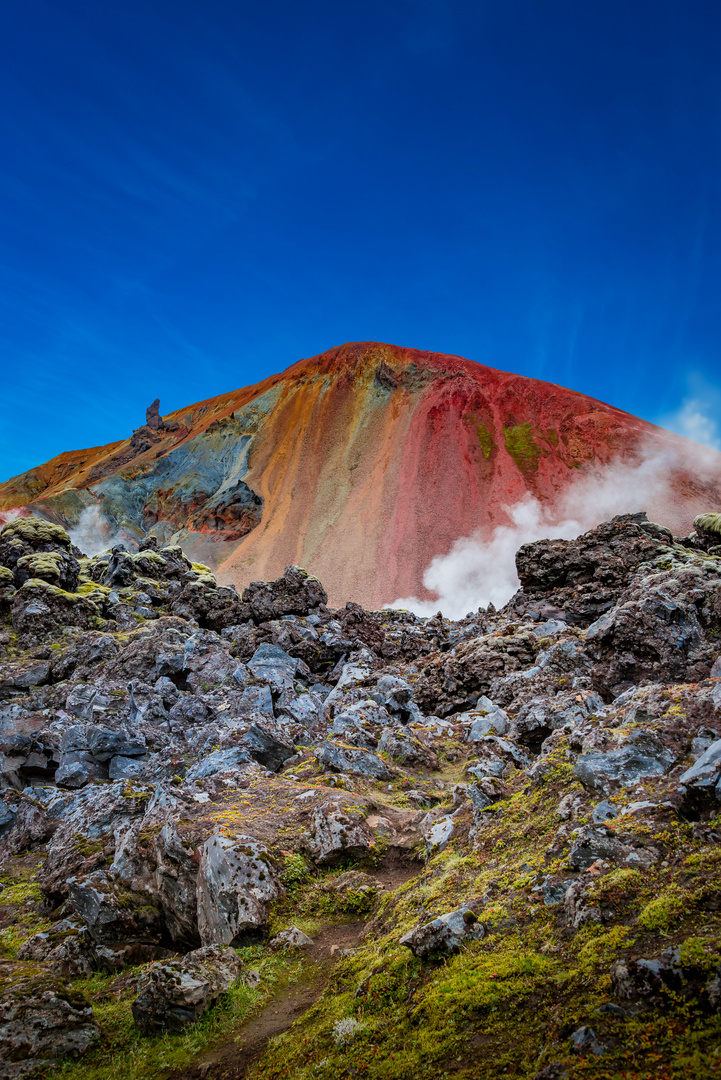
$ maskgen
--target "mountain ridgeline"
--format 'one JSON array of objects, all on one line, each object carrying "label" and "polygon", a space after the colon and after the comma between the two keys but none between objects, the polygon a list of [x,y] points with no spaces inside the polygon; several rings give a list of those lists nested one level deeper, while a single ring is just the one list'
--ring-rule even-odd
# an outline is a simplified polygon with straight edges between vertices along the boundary
[{"label": "mountain ridgeline", "polygon": [[301,564],[323,581],[333,604],[354,600],[374,609],[403,596],[424,596],[423,574],[435,556],[445,555],[459,537],[486,537],[509,520],[509,508],[531,495],[550,517],[560,506],[573,510],[575,484],[617,463],[632,467],[654,457],[665,481],[648,492],[642,508],[677,534],[689,531],[696,513],[721,508],[721,454],[700,469],[701,447],[612,407],[562,387],[499,371],[458,357],[368,342],[344,345],[295,364],[264,382],[160,416],[157,400],[147,412],[146,423],[125,440],[102,447],[68,452],[0,485],[0,511],[30,513],[99,540],[117,537],[133,550],[148,535],[163,545],[180,544],[191,556],[210,565],[222,582],[243,589],[250,581],[277,578],[288,564]]}]

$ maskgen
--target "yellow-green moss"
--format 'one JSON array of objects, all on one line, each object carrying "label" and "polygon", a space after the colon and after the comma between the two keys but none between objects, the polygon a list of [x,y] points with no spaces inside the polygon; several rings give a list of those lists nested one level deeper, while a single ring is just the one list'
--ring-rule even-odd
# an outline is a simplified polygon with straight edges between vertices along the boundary
[{"label": "yellow-green moss", "polygon": [[694,528],[717,534],[721,537],[721,513],[708,513],[697,516],[694,520]]},{"label": "yellow-green moss", "polygon": [[74,983],[74,988],[82,991],[92,1005],[103,1034],[102,1041],[78,1061],[66,1060],[44,1074],[57,1080],[115,1080],[120,1075],[139,1080],[158,1080],[187,1067],[200,1054],[232,1038],[240,1026],[281,987],[298,979],[302,973],[302,964],[297,958],[281,954],[272,956],[259,946],[238,950],[246,966],[259,970],[260,980],[257,985],[248,985],[240,980],[195,1024],[182,1033],[147,1037],[140,1034],[132,1019],[131,1005],[137,991],[134,980],[123,979],[120,990],[114,990],[114,976],[99,975]]},{"label": "yellow-green moss", "polygon": [[536,472],[538,468],[538,461],[543,452],[535,441],[533,429],[530,422],[503,428],[506,449],[520,470],[525,473]]},{"label": "yellow-green moss", "polygon": [[37,902],[41,901],[43,895],[39,886],[34,882],[25,881],[14,885],[7,886],[0,894],[0,905],[19,904],[31,901]]},{"label": "yellow-green moss", "polygon": [[54,583],[60,579],[62,563],[62,555],[58,552],[40,552],[21,557],[17,563],[17,569],[27,571],[31,578],[37,578]]},{"label": "yellow-green moss", "polygon": [[631,894],[636,892],[643,886],[643,877],[637,869],[625,869],[621,868],[613,871],[606,875],[598,882],[593,891],[594,895],[601,897],[611,897]]},{"label": "yellow-green moss", "polygon": [[672,891],[667,890],[644,906],[638,917],[639,926],[648,931],[663,933],[667,933],[682,920],[685,912],[685,904],[679,895]]},{"label": "yellow-green moss", "polygon": [[486,460],[490,457],[495,445],[493,437],[485,423],[479,422],[477,426],[477,435],[482,453]]},{"label": "yellow-green moss", "polygon": [[5,539],[17,538],[28,543],[35,544],[40,542],[61,544],[68,548],[71,542],[68,533],[60,526],[41,518],[34,517],[17,518],[7,523],[0,531],[0,535]]}]

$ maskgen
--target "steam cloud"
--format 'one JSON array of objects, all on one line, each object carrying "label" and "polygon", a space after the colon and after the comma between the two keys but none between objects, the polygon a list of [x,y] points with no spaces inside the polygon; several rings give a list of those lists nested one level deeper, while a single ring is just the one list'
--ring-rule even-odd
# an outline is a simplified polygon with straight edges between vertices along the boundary
[{"label": "steam cloud", "polygon": [[712,414],[713,406],[713,401],[705,401],[698,398],[686,398],[678,411],[663,424],[669,428],[688,438],[717,450],[721,450],[721,434],[718,423]]},{"label": "steam cloud", "polygon": [[76,526],[68,530],[72,543],[86,555],[90,557],[105,551],[122,542],[124,538],[118,531],[113,530],[99,507],[95,504],[87,507],[82,511]]},{"label": "steam cloud", "polygon": [[11,508],[6,510],[0,511],[0,527],[17,518],[23,516],[27,516],[28,512],[23,509],[25,508]]},{"label": "steam cloud", "polygon": [[[434,558],[424,574],[423,583],[427,590],[437,594],[438,600],[424,600],[413,597],[400,598],[387,606],[407,609],[427,618],[441,610],[446,617],[457,619],[492,602],[499,609],[511,598],[520,585],[515,566],[515,554],[521,545],[543,539],[573,539],[617,514],[637,512],[672,500],[669,484],[669,475],[682,465],[678,452],[655,452],[646,455],[639,465],[615,463],[582,476],[564,492],[558,504],[550,510],[530,494],[507,510],[511,524],[497,526],[488,540],[475,535],[457,540],[448,554]],[[700,446],[695,449],[693,468],[696,473],[708,470],[718,476],[720,460],[715,451]]]}]

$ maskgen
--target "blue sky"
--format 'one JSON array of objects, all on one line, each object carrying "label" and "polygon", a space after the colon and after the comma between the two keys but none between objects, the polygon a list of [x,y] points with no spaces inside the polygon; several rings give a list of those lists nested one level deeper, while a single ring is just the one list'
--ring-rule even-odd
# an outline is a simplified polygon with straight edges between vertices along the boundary
[{"label": "blue sky", "polygon": [[719,446],[721,423],[721,222],[719,197],[721,153],[721,8],[711,0],[378,0],[245,3],[241,0],[62,0],[13,0],[4,8],[0,52],[0,141],[0,338],[3,354],[0,479],[18,473],[61,451],[123,438],[143,421],[146,404],[159,395],[162,413],[257,380],[343,341],[373,339],[451,353],[566,385]]}]

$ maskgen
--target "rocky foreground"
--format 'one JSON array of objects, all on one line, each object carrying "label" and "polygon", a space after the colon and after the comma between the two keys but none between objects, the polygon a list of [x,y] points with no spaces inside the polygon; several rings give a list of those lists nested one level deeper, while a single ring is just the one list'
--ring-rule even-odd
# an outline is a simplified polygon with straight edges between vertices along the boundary
[{"label": "rocky foreground", "polygon": [[[38,518],[17,518],[0,531],[0,723],[2,791],[0,795],[0,1076],[136,1077],[197,1076],[320,1077],[712,1077],[721,1069],[721,514],[698,518],[694,535],[680,539],[638,514],[617,518],[574,541],[544,541],[523,547],[516,557],[522,588],[502,612],[480,610],[457,622],[398,611],[330,610],[322,584],[297,567],[237,594],[176,548],[148,539],[136,555],[120,549],[85,559],[60,527]],[[243,1037],[256,1014],[305,979],[313,983],[294,1026],[243,1057]],[[317,964],[313,944],[333,931],[343,942]],[[202,1058],[225,1041],[234,1051]]]}]

